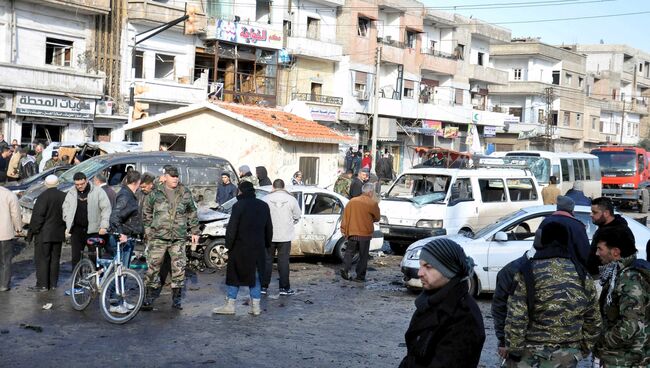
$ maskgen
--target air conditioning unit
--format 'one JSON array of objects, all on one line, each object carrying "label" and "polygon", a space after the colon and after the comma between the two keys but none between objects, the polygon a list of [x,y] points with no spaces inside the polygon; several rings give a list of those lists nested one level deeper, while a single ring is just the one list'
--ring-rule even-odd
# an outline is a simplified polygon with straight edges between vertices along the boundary
[{"label": "air conditioning unit", "polygon": [[368,100],[368,93],[365,91],[354,91],[353,94],[354,97],[359,100]]},{"label": "air conditioning unit", "polygon": [[12,94],[4,93],[0,93],[0,111],[12,111],[13,107],[13,96]]},{"label": "air conditioning unit", "polygon": [[110,101],[102,100],[97,102],[96,107],[96,114],[103,115],[112,115],[113,109],[113,101]]}]

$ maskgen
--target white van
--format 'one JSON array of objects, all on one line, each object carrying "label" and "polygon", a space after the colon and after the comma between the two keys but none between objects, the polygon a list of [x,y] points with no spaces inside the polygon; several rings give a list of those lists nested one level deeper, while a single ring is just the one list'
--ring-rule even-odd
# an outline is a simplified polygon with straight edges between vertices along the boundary
[{"label": "white van", "polygon": [[383,193],[380,205],[381,215],[380,226],[385,239],[389,241],[393,250],[399,252],[418,239],[438,235],[453,234],[466,231],[473,233],[479,229],[516,210],[529,206],[542,205],[541,190],[534,176],[529,170],[504,168],[450,169],[440,168],[420,168],[407,170],[398,177],[387,192]]}]

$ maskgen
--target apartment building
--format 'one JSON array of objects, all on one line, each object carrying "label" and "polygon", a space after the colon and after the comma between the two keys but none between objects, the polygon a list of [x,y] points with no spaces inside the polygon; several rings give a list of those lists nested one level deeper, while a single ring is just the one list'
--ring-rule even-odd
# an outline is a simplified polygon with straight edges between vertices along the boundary
[{"label": "apartment building", "polygon": [[105,22],[112,10],[111,0],[46,0],[20,1],[0,0],[0,92],[0,129],[5,135],[5,140],[17,139],[22,145],[38,141],[121,140],[125,118],[114,117],[111,111],[112,101],[105,84],[106,74],[99,69],[104,63],[97,62],[97,50],[103,50],[106,45],[95,40],[98,29]]},{"label": "apartment building", "polygon": [[595,121],[600,119],[598,106],[593,106],[588,103],[586,95],[587,86],[586,57],[570,48],[558,47],[545,44],[536,39],[513,39],[511,43],[494,46],[491,54],[495,67],[508,73],[508,85],[491,85],[489,103],[493,110],[506,111],[515,117],[500,133],[494,140],[498,150],[523,149],[544,149],[554,151],[577,151],[588,149],[590,144],[597,144],[606,140],[597,129]]},{"label": "apartment building", "polygon": [[586,69],[593,81],[590,88],[587,92],[591,104],[600,108],[600,116],[597,123],[599,132],[606,136],[606,142],[633,145],[638,143],[640,139],[647,138],[650,132],[649,106],[648,101],[650,94],[650,54],[625,45],[611,45],[600,44],[596,45],[574,45],[576,51],[586,55]]}]

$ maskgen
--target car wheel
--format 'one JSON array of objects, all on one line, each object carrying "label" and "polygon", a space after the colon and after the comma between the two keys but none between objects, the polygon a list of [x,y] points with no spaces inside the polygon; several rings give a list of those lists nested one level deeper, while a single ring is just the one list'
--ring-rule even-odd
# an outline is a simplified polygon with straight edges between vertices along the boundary
[{"label": "car wheel", "polygon": [[647,213],[649,209],[650,205],[650,195],[648,191],[648,189],[643,189],[641,193],[641,202],[639,206],[639,212],[642,213]]},{"label": "car wheel", "polygon": [[204,262],[208,268],[222,268],[226,266],[228,260],[228,256],[227,249],[225,246],[225,239],[215,239],[209,243],[204,253]]},{"label": "car wheel", "polygon": [[[343,262],[347,245],[347,241],[345,238],[341,238],[335,247],[334,252],[335,257],[340,261]],[[352,262],[355,263],[359,260],[359,256],[358,252],[356,253],[355,253],[353,257]]]}]

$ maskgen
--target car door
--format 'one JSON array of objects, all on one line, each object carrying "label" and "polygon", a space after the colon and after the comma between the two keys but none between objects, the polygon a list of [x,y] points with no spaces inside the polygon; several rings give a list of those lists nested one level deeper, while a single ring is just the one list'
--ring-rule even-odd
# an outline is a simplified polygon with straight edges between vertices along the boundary
[{"label": "car door", "polygon": [[446,223],[442,223],[446,229],[456,229],[460,230],[464,228],[469,228],[474,231],[476,231],[478,207],[478,200],[474,198],[473,187],[471,182],[471,178],[457,178],[450,188],[450,195],[447,207]]},{"label": "car door", "polygon": [[512,211],[508,210],[505,184],[502,178],[480,178],[477,180],[481,203],[478,207],[477,223],[477,227],[481,228],[493,223],[498,219]]},{"label": "car door", "polygon": [[504,225],[496,232],[503,232],[507,234],[507,241],[496,241],[493,236],[489,242],[487,264],[483,271],[487,271],[489,288],[491,290],[495,290],[497,273],[507,264],[523,255],[527,251],[532,248],[535,234],[542,222],[550,213],[542,213],[528,216],[522,218]]},{"label": "car door", "polygon": [[334,196],[326,193],[305,193],[303,197],[304,199],[304,213],[299,230],[299,240],[301,252],[307,254],[323,254],[327,242],[335,232],[338,222],[343,210],[343,206],[340,200]]}]

